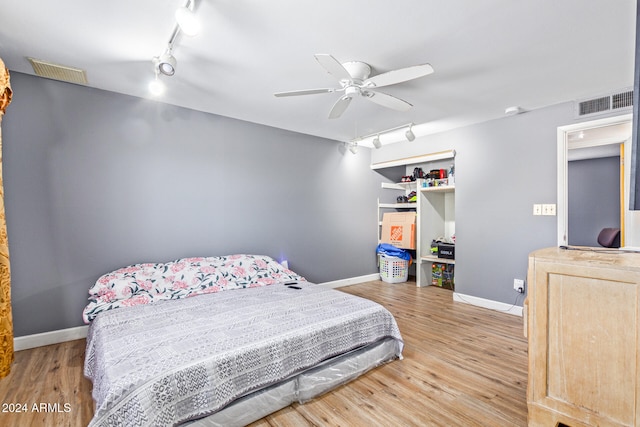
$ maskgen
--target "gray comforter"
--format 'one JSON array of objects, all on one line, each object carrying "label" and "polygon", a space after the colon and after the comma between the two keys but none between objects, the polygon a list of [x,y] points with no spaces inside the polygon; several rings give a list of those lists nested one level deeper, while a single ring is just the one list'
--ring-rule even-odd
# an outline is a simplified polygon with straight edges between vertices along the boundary
[{"label": "gray comforter", "polygon": [[99,314],[89,327],[84,373],[93,383],[93,397],[96,403],[96,411],[90,426],[167,426],[202,417],[219,410],[243,395],[278,382],[332,357],[387,337],[399,340],[400,357],[402,339],[393,315],[377,303],[341,292],[302,282],[297,290],[280,284],[197,296],[181,300],[163,301],[147,305],[114,309]]}]

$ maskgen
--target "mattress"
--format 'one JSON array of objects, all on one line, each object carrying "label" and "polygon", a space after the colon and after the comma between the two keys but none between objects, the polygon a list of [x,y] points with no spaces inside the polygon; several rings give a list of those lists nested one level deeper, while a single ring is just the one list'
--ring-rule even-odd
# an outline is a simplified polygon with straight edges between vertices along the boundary
[{"label": "mattress", "polygon": [[[383,306],[369,300],[305,282],[299,282],[294,287],[281,283],[262,287],[241,289],[100,312],[89,326],[84,374],[92,381],[96,411],[90,426],[124,425],[128,426],[177,425],[205,418],[242,402],[261,390],[263,398],[273,400],[276,394],[280,403],[265,408],[274,410],[289,404],[292,398],[302,401],[394,357],[401,357],[402,339],[394,318]],[[378,358],[365,364],[334,371],[334,378],[327,378],[330,364],[358,360],[357,355],[388,341],[392,343]],[[306,373],[312,379],[315,367],[323,379],[301,381]],[[263,410],[256,414],[260,418],[266,414]]]}]

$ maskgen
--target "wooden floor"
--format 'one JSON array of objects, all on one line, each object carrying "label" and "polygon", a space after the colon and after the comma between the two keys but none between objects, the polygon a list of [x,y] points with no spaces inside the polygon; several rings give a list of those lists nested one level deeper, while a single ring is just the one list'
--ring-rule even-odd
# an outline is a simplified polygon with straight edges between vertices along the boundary
[{"label": "wooden floor", "polygon": [[[304,426],[525,426],[527,419],[526,395],[527,363],[526,341],[522,334],[522,318],[453,301],[451,292],[435,287],[417,288],[414,283],[389,284],[377,281],[338,289],[380,302],[395,315],[405,342],[404,358],[377,368],[349,384],[304,404],[294,404],[252,424],[251,427]],[[11,374],[0,381],[0,426],[86,426],[94,413],[90,383],[82,374],[85,340],[77,340],[66,343],[17,352]]]}]

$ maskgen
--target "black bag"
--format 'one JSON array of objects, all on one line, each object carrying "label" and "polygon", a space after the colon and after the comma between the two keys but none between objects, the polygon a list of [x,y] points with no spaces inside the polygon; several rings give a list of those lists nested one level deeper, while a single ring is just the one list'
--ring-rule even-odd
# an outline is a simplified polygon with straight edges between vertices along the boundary
[{"label": "black bag", "polygon": [[423,168],[417,167],[415,169],[414,167],[413,176],[414,180],[419,179],[425,178],[425,175],[422,169]]}]

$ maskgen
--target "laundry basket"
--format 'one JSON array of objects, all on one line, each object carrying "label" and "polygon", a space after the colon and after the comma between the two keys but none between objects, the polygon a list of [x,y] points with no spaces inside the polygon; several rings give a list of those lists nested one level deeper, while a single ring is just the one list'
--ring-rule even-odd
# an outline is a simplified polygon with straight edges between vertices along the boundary
[{"label": "laundry basket", "polygon": [[399,283],[408,281],[409,260],[399,258],[382,254],[379,256],[380,274],[381,280],[388,283]]}]

